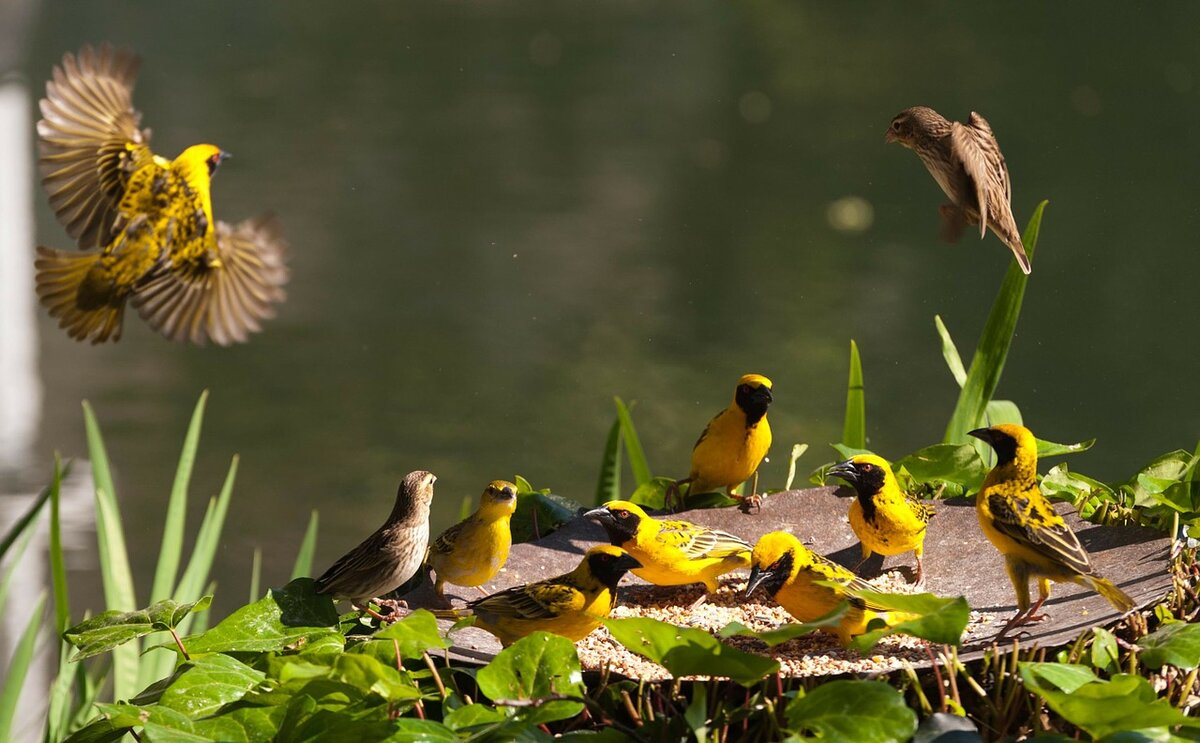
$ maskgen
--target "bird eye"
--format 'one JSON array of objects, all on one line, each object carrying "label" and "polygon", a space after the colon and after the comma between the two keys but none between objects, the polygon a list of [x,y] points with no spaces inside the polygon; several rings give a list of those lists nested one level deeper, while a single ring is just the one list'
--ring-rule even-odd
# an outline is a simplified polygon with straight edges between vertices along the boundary
[{"label": "bird eye", "polygon": [[623,519],[627,519],[630,514],[628,511],[620,510],[616,510],[618,511],[614,511],[614,516],[615,515],[619,518]]},{"label": "bird eye", "polygon": [[861,469],[865,472],[869,472],[873,470],[874,466],[869,463],[864,463],[860,465]]},{"label": "bird eye", "polygon": [[892,122],[892,129],[897,132],[899,132],[901,128],[901,123],[898,119]]}]

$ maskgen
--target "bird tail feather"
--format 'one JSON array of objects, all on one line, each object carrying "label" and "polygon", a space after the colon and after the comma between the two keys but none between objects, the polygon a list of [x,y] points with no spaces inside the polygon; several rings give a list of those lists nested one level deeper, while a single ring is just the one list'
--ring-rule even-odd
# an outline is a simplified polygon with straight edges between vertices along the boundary
[{"label": "bird tail feather", "polygon": [[1107,600],[1116,608],[1123,613],[1130,611],[1136,607],[1136,603],[1110,580],[1093,576],[1083,576],[1084,580],[1089,587],[1096,591]]},{"label": "bird tail feather", "polygon": [[81,341],[88,340],[95,344],[120,338],[125,300],[125,294],[118,292],[98,292],[83,286],[101,256],[100,251],[61,251],[39,246],[35,263],[36,275],[36,292],[41,302],[71,337]]}]

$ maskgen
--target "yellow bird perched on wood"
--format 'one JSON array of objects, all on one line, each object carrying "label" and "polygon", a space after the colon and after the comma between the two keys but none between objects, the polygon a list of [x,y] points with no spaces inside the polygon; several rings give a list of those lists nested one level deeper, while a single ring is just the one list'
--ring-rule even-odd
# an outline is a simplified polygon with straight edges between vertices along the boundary
[{"label": "yellow bird perched on wood", "polygon": [[935,512],[931,507],[907,495],[901,490],[887,461],[875,455],[863,453],[831,467],[828,474],[851,483],[858,497],[850,504],[848,517],[852,529],[861,542],[863,562],[875,552],[888,557],[913,550],[916,562],[915,582],[922,585],[924,577],[922,561],[923,547],[929,521]]},{"label": "yellow bird perched on wood", "polygon": [[[1041,492],[1037,478],[1037,440],[1029,429],[1017,424],[1003,424],[972,431],[968,434],[987,442],[996,451],[997,463],[988,474],[976,499],[976,511],[983,533],[1004,556],[1009,577],[1016,593],[1017,612],[996,637],[1002,638],[1010,629],[1045,618],[1037,612],[1050,594],[1050,582],[1070,582],[1096,590],[1123,614],[1135,608],[1135,602],[1110,581],[1094,573],[1089,556],[1074,533]],[[1029,581],[1032,576],[1038,580],[1039,598],[1031,607]]]},{"label": "yellow bird perched on wood", "polygon": [[132,107],[132,92],[140,61],[132,52],[103,45],[97,50],[85,45],[78,55],[65,54],[40,104],[43,117],[37,124],[42,181],[57,216],[82,252],[37,248],[37,295],[72,338],[99,343],[120,338],[124,309],[129,300],[150,325],[168,338],[202,344],[210,340],[220,345],[246,341],[274,311],[273,305],[283,300],[288,271],[284,261],[285,245],[275,219],[261,216],[232,226],[214,219],[210,193],[211,179],[227,154],[213,144],[196,144],[171,161],[154,154],[148,146],[149,130],[140,129],[141,114]]},{"label": "yellow bird perched on wood", "polygon": [[676,487],[689,483],[688,496],[726,488],[730,497],[742,500],[744,508],[758,503],[756,491],[747,496],[734,495],[733,489],[756,474],[772,443],[772,434],[766,415],[773,398],[773,384],[767,377],[757,374],[746,374],[739,379],[732,402],[709,422],[694,446],[689,476],[677,483]]},{"label": "yellow bird perched on wood", "polygon": [[479,507],[471,516],[442,532],[431,546],[427,562],[436,573],[435,591],[440,598],[445,599],[444,584],[448,582],[455,585],[477,587],[492,579],[506,562],[512,543],[510,522],[517,505],[517,488],[512,482],[497,480],[490,483],[481,495]]},{"label": "yellow bird perched on wood", "polygon": [[581,640],[597,628],[602,620],[607,618],[617,603],[617,584],[629,569],[640,567],[639,562],[619,548],[605,545],[591,548],[576,568],[568,573],[542,581],[512,587],[471,602],[462,610],[439,610],[432,613],[441,618],[459,618],[471,615],[476,617],[475,626],[494,634],[504,647],[538,630],[564,636],[573,641]]},{"label": "yellow bird perched on wood", "polygon": [[862,598],[849,594],[846,589],[871,590],[871,586],[847,569],[811,551],[790,533],[778,531],[763,535],[753,548],[751,572],[744,594],[748,598],[761,586],[782,607],[801,622],[810,622],[829,614],[844,601],[848,602],[848,610],[836,627],[822,630],[837,635],[843,644],[848,644],[852,637],[865,633],[872,620],[878,619],[891,626],[912,617],[907,614],[870,605]]},{"label": "yellow bird perched on wood", "polygon": [[599,523],[606,531],[613,545],[621,547],[640,562],[640,567],[631,570],[635,575],[655,585],[680,585],[703,583],[709,593],[718,589],[717,577],[731,571],[748,566],[751,546],[745,540],[723,531],[678,520],[656,520],[635,504],[627,501],[612,501],[582,515]]}]

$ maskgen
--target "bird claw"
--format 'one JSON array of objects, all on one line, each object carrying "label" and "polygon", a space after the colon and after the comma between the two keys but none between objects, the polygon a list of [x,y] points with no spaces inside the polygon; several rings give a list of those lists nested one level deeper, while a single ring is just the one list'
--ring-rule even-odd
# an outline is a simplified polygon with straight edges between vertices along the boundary
[{"label": "bird claw", "polygon": [[734,495],[733,497],[740,502],[738,506],[740,511],[747,514],[751,513],[752,509],[757,512],[761,511],[762,496],[756,493],[748,496]]}]

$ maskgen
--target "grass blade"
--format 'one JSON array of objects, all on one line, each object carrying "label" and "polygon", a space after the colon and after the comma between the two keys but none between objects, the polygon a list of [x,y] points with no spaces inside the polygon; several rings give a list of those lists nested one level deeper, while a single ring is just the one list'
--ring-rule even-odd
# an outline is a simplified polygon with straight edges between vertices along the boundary
[{"label": "grass blade", "polygon": [[0,616],[4,616],[10,587],[13,579],[33,537],[36,533],[39,522],[35,520],[27,522],[26,527],[17,536],[17,540],[13,543],[8,562],[8,566],[0,582]]},{"label": "grass blade", "polygon": [[0,741],[11,741],[11,730],[19,699],[33,656],[38,635],[43,623],[43,612],[46,596],[44,590],[35,603],[34,610],[13,652],[9,667],[0,688]]},{"label": "grass blade", "polygon": [[168,503],[158,561],[150,595],[149,602],[170,598],[182,556],[188,485],[192,474],[208,393],[207,389],[201,393],[194,410],[184,441]]},{"label": "grass blade", "polygon": [[13,525],[0,541],[0,560],[3,560],[16,540],[23,535],[29,526],[39,515],[41,510],[50,499],[52,490],[56,486],[52,485],[43,490],[34,501],[26,512]]},{"label": "grass blade", "polygon": [[53,479],[50,488],[50,511],[49,554],[55,610],[55,624],[56,634],[61,634],[70,624],[69,592],[65,564],[65,555],[62,541],[60,512],[61,508],[61,484],[69,472],[70,462],[64,467],[56,452]]},{"label": "grass blade", "polygon": [[942,343],[942,353],[948,367],[960,389],[966,384],[967,374],[957,348],[940,316],[934,315],[935,324]]},{"label": "grass blade", "polygon": [[850,341],[850,361],[844,427],[842,441],[844,445],[860,449],[866,447],[865,418],[865,393],[863,376],[859,352],[855,340]]},{"label": "grass blade", "polygon": [[639,438],[631,418],[629,409],[618,396],[615,400],[621,432],[630,466],[638,486],[644,485],[653,479]]},{"label": "grass blade", "polygon": [[608,435],[602,458],[594,505],[599,505],[612,500],[617,500],[621,499],[620,484],[621,467],[620,448],[622,443],[621,428],[621,422],[618,417],[611,427]]},{"label": "grass blade", "polygon": [[[236,454],[232,459],[228,473],[218,496],[210,500],[186,568],[175,593],[176,600],[181,603],[195,601],[201,597],[206,586],[231,498],[239,462],[239,458]],[[186,634],[192,625],[195,614],[190,614],[177,628],[181,634]]]},{"label": "grass blade", "polygon": [[[1028,278],[1015,263],[1011,262],[982,334],[953,414],[947,427],[944,439],[945,443],[961,443],[966,441],[966,433],[981,423],[988,402],[997,388],[1017,323]],[[1025,231],[1023,240],[1027,255],[1031,258],[1037,246],[1041,220],[1047,202],[1043,201],[1038,205]]]},{"label": "grass blade", "polygon": [[312,566],[316,543],[319,520],[318,511],[314,509],[311,513],[309,522],[294,564],[290,580],[312,575]]},{"label": "grass blade", "polygon": [[261,584],[262,552],[261,548],[256,547],[253,554],[250,581],[250,587],[248,603],[253,603],[260,598],[259,592]]}]

